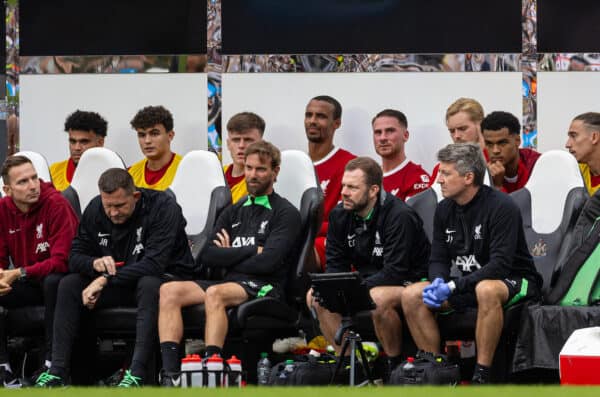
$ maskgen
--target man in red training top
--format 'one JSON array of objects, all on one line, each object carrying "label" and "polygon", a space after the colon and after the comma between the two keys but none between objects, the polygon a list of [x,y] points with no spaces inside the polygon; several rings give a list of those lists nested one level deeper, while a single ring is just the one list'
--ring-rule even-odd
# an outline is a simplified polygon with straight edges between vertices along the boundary
[{"label": "man in red training top", "polygon": [[534,166],[540,154],[534,150],[526,148],[519,148],[521,142],[520,135],[520,124],[517,118],[510,113],[502,111],[494,111],[486,116],[481,123],[486,148],[489,155],[488,168],[494,187],[505,192],[510,193],[523,187],[527,182]]},{"label": "man in red training top", "polygon": [[325,241],[327,233],[330,212],[339,202],[341,195],[341,182],[346,163],[357,156],[340,148],[336,148],[333,143],[335,131],[341,126],[342,106],[337,100],[330,96],[321,95],[312,98],[306,106],[304,122],[305,130],[308,141],[308,153],[314,165],[324,197],[324,204],[323,223],[315,242],[315,248],[319,264],[323,269],[325,265]]},{"label": "man in red training top", "polygon": [[392,109],[385,109],[377,114],[372,120],[373,138],[376,153],[382,157],[383,181],[383,187],[385,191],[389,192],[404,201],[408,198],[428,188],[430,178],[426,171],[419,165],[408,160],[405,153],[405,145],[409,137],[407,117],[402,112]]}]

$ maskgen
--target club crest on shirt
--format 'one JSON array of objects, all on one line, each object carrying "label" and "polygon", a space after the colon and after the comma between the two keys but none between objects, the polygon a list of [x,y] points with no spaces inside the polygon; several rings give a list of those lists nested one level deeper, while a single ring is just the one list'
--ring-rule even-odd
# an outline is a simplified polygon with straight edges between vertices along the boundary
[{"label": "club crest on shirt", "polygon": [[481,232],[482,225],[480,224],[476,226],[475,225],[474,232],[474,237],[473,235],[474,240],[479,240],[483,239]]},{"label": "club crest on shirt", "polygon": [[257,233],[260,234],[265,234],[265,230],[267,225],[268,225],[269,221],[267,220],[261,222],[260,227]]},{"label": "club crest on shirt", "polygon": [[534,245],[531,249],[530,252],[533,257],[543,257],[547,255],[547,245],[544,241],[544,240],[540,238]]},{"label": "club crest on shirt", "polygon": [[328,184],[329,186],[330,180],[329,179],[321,181],[320,186],[324,196],[326,195]]},{"label": "club crest on shirt", "polygon": [[36,238],[38,239],[42,239],[43,237],[43,224],[41,223],[36,226]]}]

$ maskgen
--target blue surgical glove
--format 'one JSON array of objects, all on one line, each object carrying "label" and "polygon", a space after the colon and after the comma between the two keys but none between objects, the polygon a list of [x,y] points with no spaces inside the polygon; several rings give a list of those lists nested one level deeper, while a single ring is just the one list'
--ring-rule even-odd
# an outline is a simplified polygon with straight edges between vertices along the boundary
[{"label": "blue surgical glove", "polygon": [[439,308],[443,302],[438,301],[437,298],[432,290],[428,290],[430,291],[424,291],[423,296],[423,300],[424,304],[430,308]]},{"label": "blue surgical glove", "polygon": [[436,290],[439,285],[443,283],[444,283],[444,281],[443,279],[438,277],[439,278],[434,279],[432,283],[424,288],[423,292],[432,291]]},{"label": "blue surgical glove", "polygon": [[440,283],[434,291],[433,289],[433,294],[438,302],[442,302],[446,301],[449,297],[451,293],[451,290],[448,284],[449,283]]}]

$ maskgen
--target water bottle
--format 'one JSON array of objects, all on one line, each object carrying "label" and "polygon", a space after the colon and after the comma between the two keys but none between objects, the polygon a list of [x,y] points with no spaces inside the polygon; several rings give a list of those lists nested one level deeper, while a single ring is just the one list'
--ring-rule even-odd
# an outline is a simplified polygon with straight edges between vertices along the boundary
[{"label": "water bottle", "polygon": [[408,357],[406,362],[403,366],[403,371],[404,377],[411,378],[415,377],[415,372],[414,357]]},{"label": "water bottle", "polygon": [[242,385],[242,366],[241,361],[234,355],[226,361],[229,367],[229,372],[228,376],[226,380],[226,386],[241,387]]},{"label": "water bottle", "polygon": [[286,379],[290,373],[294,371],[294,360],[288,359],[287,361],[286,359],[284,370],[279,376],[280,379]]},{"label": "water bottle", "polygon": [[208,381],[208,387],[220,387],[222,383],[223,364],[223,360],[218,354],[214,354],[206,360],[206,366]]},{"label": "water bottle", "polygon": [[268,354],[265,352],[261,352],[261,358],[258,362],[257,367],[257,373],[258,385],[263,386],[268,385],[271,371],[271,363],[268,358]]},{"label": "water bottle", "polygon": [[199,355],[193,354],[195,355],[188,355],[182,360],[181,369],[182,373],[181,382],[181,387],[201,387],[203,384],[203,374],[202,372],[203,368],[202,361]]}]

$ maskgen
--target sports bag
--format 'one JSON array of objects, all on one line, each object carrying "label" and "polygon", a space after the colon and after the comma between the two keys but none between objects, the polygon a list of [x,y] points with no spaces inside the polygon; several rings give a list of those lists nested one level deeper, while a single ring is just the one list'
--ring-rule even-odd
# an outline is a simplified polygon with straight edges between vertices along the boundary
[{"label": "sports bag", "polygon": [[418,385],[422,384],[437,385],[456,385],[460,380],[460,370],[458,365],[449,363],[445,355],[419,351],[414,359],[411,369],[409,364],[410,358],[396,367],[392,372],[388,383],[394,385]]},{"label": "sports bag", "polygon": [[269,385],[328,385],[335,370],[336,364],[335,357],[327,354],[322,354],[319,358],[311,355],[301,356],[294,360],[289,360],[279,363],[272,367],[269,380]]}]

